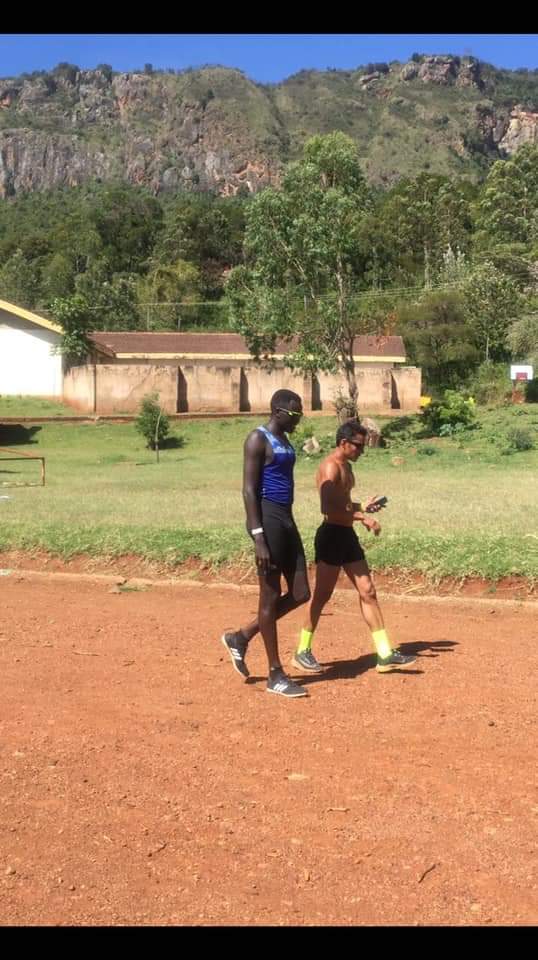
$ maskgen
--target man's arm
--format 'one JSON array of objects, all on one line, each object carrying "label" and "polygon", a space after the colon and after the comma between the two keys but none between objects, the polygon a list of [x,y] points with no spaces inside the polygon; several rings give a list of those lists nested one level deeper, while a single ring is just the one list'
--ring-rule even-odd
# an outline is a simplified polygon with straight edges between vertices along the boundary
[{"label": "man's arm", "polygon": [[269,572],[270,556],[264,535],[259,494],[262,473],[266,456],[266,439],[260,432],[255,430],[250,433],[245,442],[244,447],[243,498],[245,507],[248,532],[258,529],[259,533],[252,534],[254,539],[256,563],[259,572],[266,574]]}]

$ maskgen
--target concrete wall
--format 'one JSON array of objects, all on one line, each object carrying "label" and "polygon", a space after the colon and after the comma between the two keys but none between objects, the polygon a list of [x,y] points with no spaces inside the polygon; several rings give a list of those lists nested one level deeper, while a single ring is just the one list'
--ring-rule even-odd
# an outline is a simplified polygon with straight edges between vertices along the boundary
[{"label": "concrete wall", "polygon": [[3,311],[0,311],[0,395],[28,395],[48,397],[61,397],[63,388],[62,356],[51,352],[60,342],[60,335]]},{"label": "concrete wall", "polygon": [[[370,365],[366,367],[358,366],[356,372],[359,400],[359,410],[364,410],[381,412],[390,409],[400,409],[408,411],[418,410],[421,392],[421,369],[416,367],[375,367]],[[333,402],[339,390],[347,394],[346,379],[340,375],[319,373],[315,379],[314,393],[315,397],[314,408],[325,410],[331,413],[334,409]]]},{"label": "concrete wall", "polygon": [[72,367],[64,376],[64,401],[77,410],[92,413],[95,411],[95,373],[96,367],[92,364]]},{"label": "concrete wall", "polygon": [[269,399],[277,389],[290,389],[302,397],[304,410],[310,412],[312,395],[311,378],[295,373],[282,366],[269,370],[253,365],[246,364],[241,367],[241,381],[240,410],[246,412],[267,412],[269,405]]},{"label": "concrete wall", "polygon": [[[330,414],[334,413],[333,401],[339,389],[346,392],[345,378],[336,375],[320,373],[315,379],[296,374],[284,367],[266,370],[248,362],[241,365],[219,360],[211,364],[206,361],[156,364],[134,363],[88,365],[71,368],[64,381],[64,400],[81,411],[105,414],[138,412],[140,401],[146,393],[157,392],[166,413],[188,412],[264,412],[268,410],[270,397],[278,388],[292,389],[302,397],[305,411],[320,409]],[[356,368],[360,409],[379,413],[391,409],[418,410],[421,387],[421,370],[414,367],[398,368],[369,366]]]},{"label": "concrete wall", "polygon": [[113,364],[89,364],[84,366],[74,367],[64,377],[64,400],[80,411],[101,414],[128,413],[138,413],[141,400],[145,394],[155,392],[159,394],[160,402],[166,413],[177,413],[178,379],[177,367],[146,364],[138,364],[117,366]]},{"label": "concrete wall", "polygon": [[239,411],[240,401],[240,391],[241,371],[240,366],[223,363],[210,364],[182,363],[176,373],[179,378],[180,412],[194,411],[205,412],[220,412]]},{"label": "concrete wall", "polygon": [[400,367],[391,371],[392,377],[395,387],[400,409],[410,411],[418,409],[422,390],[421,377],[421,369],[417,367]]},{"label": "concrete wall", "polygon": [[140,402],[146,393],[158,392],[160,403],[166,413],[175,413],[177,409],[177,367],[160,366],[148,364],[140,365],[135,364],[122,366],[120,375],[117,365],[112,364],[97,364],[96,369],[96,381],[97,413],[107,414],[118,413],[138,413]]},{"label": "concrete wall", "polygon": [[[391,369],[387,367],[377,368],[371,367],[364,369],[357,366],[356,373],[359,401],[359,408],[375,411],[391,408]],[[330,413],[334,411],[334,400],[339,391],[347,395],[347,385],[345,377],[337,374],[319,373],[316,378],[319,385],[319,399],[318,408]]]}]

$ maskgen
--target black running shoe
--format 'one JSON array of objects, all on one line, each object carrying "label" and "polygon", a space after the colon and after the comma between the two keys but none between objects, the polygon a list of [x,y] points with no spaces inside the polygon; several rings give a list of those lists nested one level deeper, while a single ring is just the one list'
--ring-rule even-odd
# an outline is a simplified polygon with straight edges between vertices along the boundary
[{"label": "black running shoe", "polygon": [[308,696],[307,691],[301,686],[293,681],[285,674],[283,670],[276,670],[271,672],[267,684],[267,692],[281,695],[288,698],[295,698]]},{"label": "black running shoe", "polygon": [[405,668],[409,666],[417,660],[416,656],[402,654],[399,650],[394,649],[388,657],[385,658],[377,657],[377,663],[376,668],[377,672],[391,672],[398,669]]},{"label": "black running shoe", "polygon": [[226,632],[221,636],[221,641],[229,653],[232,664],[235,670],[245,679],[249,677],[249,672],[244,659],[247,651],[248,641],[238,632]]},{"label": "black running shoe", "polygon": [[319,673],[323,672],[323,668],[313,654],[311,650],[305,650],[301,652],[296,651],[293,656],[291,662],[292,666],[304,671],[311,673]]}]

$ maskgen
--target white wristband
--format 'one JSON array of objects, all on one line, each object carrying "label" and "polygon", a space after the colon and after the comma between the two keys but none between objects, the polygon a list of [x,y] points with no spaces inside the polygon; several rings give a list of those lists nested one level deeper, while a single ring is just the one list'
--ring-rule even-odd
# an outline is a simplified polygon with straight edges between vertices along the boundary
[{"label": "white wristband", "polygon": [[258,534],[263,533],[263,527],[259,527],[254,529],[253,530],[252,528],[251,533],[253,536]]}]

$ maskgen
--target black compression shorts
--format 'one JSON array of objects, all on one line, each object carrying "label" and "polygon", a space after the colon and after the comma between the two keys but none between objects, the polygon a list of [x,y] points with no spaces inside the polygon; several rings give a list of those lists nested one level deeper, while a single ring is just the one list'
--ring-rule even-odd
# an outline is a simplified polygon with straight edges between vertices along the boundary
[{"label": "black compression shorts", "polygon": [[292,580],[297,571],[304,570],[306,576],[306,562],[304,550],[301,538],[292,515],[291,506],[282,505],[262,498],[261,503],[261,512],[264,535],[271,557],[272,572],[279,572]]},{"label": "black compression shorts", "polygon": [[323,562],[329,565],[341,566],[365,560],[365,555],[353,528],[325,522],[319,526],[315,536],[315,563]]}]

